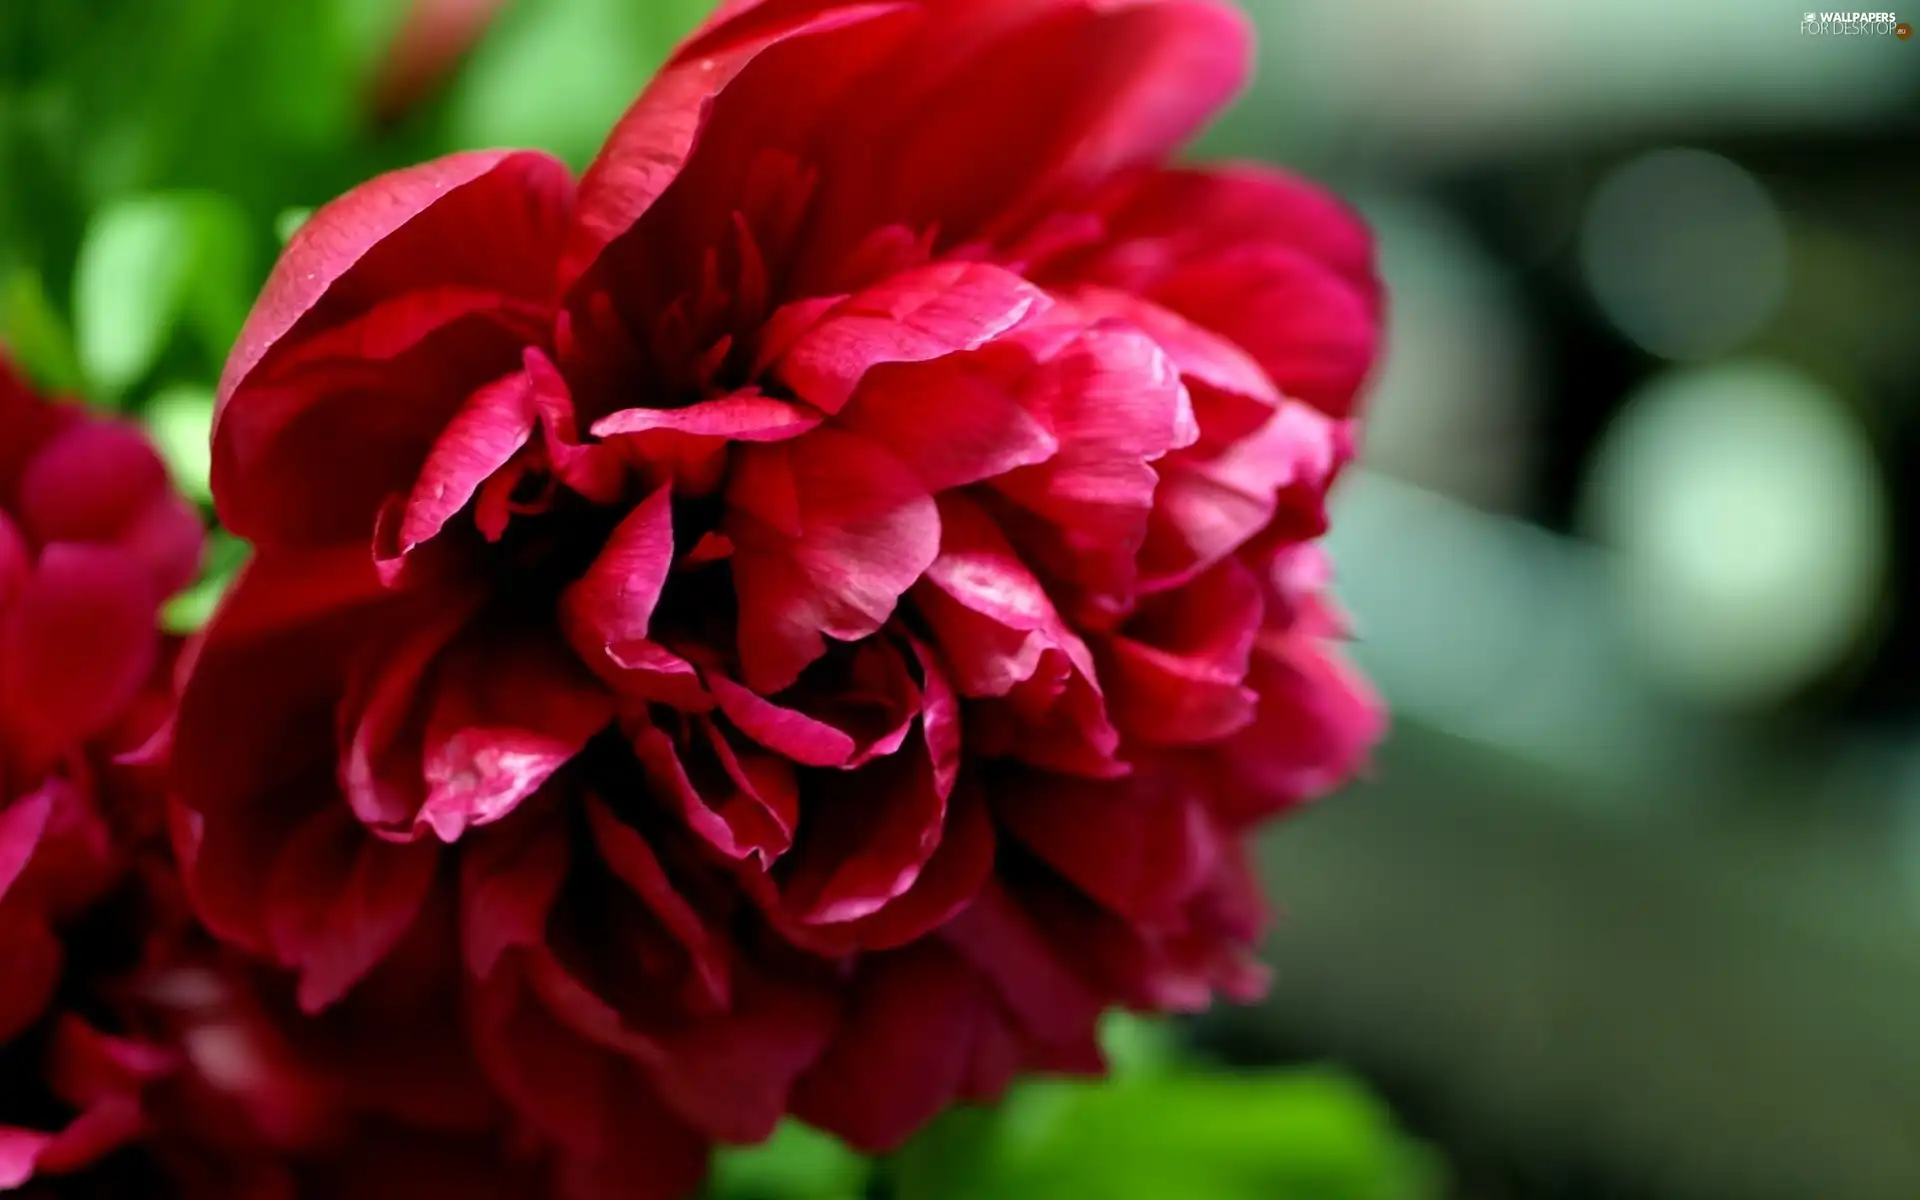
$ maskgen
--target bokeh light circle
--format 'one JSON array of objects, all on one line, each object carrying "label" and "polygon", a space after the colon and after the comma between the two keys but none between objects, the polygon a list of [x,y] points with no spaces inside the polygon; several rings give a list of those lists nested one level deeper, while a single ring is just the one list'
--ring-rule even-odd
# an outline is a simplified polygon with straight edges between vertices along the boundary
[{"label": "bokeh light circle", "polygon": [[1859,643],[1877,608],[1887,571],[1888,499],[1868,433],[1842,400],[1823,385],[1781,364],[1753,361],[1671,370],[1634,395],[1603,441],[1588,485],[1586,515],[1593,532],[1614,549],[1633,638],[1661,679],[1708,702],[1741,707],[1775,702],[1820,679]]},{"label": "bokeh light circle", "polygon": [[1583,275],[1600,309],[1624,335],[1648,352],[1670,359],[1695,360],[1734,350],[1759,330],[1775,312],[1786,290],[1788,271],[1787,239],[1780,213],[1764,187],[1747,171],[1723,157],[1698,150],[1664,149],[1633,159],[1610,174],[1594,192],[1582,222],[1579,250]]}]

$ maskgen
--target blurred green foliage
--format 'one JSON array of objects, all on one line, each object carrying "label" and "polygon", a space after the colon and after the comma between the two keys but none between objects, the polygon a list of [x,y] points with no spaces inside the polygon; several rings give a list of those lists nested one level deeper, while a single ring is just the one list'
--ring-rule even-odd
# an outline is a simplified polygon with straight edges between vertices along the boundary
[{"label": "blurred green foliage", "polygon": [[[703,16],[708,0],[528,0],[509,6],[442,92],[393,125],[374,119],[369,84],[405,7],[389,0],[10,0],[0,4],[0,341],[42,386],[131,414],[146,425],[183,492],[210,506],[208,438],[220,368],[279,247],[323,202],[377,172],[452,150],[497,144],[544,147],[579,169],[673,43]],[[711,1190],[725,1200],[983,1200],[987,1197],[1263,1200],[1424,1200],[1438,1193],[1427,1154],[1395,1133],[1381,1108],[1351,1082],[1332,1074],[1224,1077],[1181,1062],[1168,1029],[1125,1018],[1109,1025],[1106,1042],[1119,1079],[1113,1086],[1039,1081],[1018,1086],[999,1111],[959,1110],[892,1159],[871,1164],[828,1137],[791,1122],[764,1146],[721,1154]],[[248,553],[245,544],[216,530],[202,581],[170,602],[163,620],[184,634],[202,626]]]},{"label": "blurred green foliage", "polygon": [[992,1200],[1007,1196],[1052,1200],[1164,1200],[1176,1196],[1220,1200],[1431,1200],[1441,1194],[1442,1172],[1430,1152],[1397,1132],[1384,1108],[1352,1080],[1331,1071],[1223,1075],[1186,1063],[1167,1026],[1116,1015],[1103,1032],[1114,1075],[1112,1082],[1033,1081],[1017,1085],[998,1110],[962,1109],[947,1114],[895,1156],[871,1167],[827,1137],[790,1122],[764,1147],[721,1154],[711,1191],[718,1200],[858,1200],[869,1195],[901,1200]]}]

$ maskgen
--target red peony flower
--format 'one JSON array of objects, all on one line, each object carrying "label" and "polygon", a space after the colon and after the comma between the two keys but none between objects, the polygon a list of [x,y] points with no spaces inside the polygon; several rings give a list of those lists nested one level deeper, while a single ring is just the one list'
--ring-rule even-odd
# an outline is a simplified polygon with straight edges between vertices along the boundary
[{"label": "red peony flower", "polygon": [[437,969],[435,959],[458,954],[448,910],[418,921],[411,940],[419,947],[392,956],[343,1002],[317,1018],[300,1013],[285,975],[193,939],[166,960],[147,964],[134,991],[139,1021],[151,1043],[168,1047],[171,1069],[143,1089],[148,1130],[136,1155],[123,1164],[124,1190],[89,1194],[163,1194],[189,1200],[437,1200],[518,1200],[551,1192],[552,1163],[517,1147],[509,1116],[467,1051],[459,1026],[443,1018],[459,1005],[457,972]]},{"label": "red peony flower", "polygon": [[[421,952],[398,957],[320,1021],[304,1018],[280,974],[219,951],[194,924],[171,845],[194,846],[190,828],[170,829],[163,770],[152,760],[173,701],[174,644],[156,631],[158,603],[196,575],[205,532],[199,513],[170,488],[161,462],[135,429],[40,399],[0,360],[0,1193],[27,1186],[29,1196],[177,1196],[210,1200],[342,1200],[369,1197],[524,1197],[540,1186],[542,1165],[501,1160],[502,1113],[457,1033],[434,1018],[460,997],[420,986],[417,974],[458,981]],[[449,911],[440,926],[421,918],[415,937],[445,958],[458,953]]]},{"label": "red peony flower", "polygon": [[117,1013],[117,986],[145,953],[150,936],[187,911],[164,903],[167,873],[146,851],[165,848],[164,809],[149,770],[120,761],[157,732],[171,703],[170,651],[156,628],[158,605],[196,575],[204,534],[199,514],[172,490],[160,460],[135,429],[41,399],[0,359],[0,982],[0,1191],[88,1166],[141,1133],[140,1089],[168,1068],[166,1052],[102,1026]]},{"label": "red peony flower", "polygon": [[1317,189],[1263,169],[1175,170],[1158,164],[1239,86],[1247,53],[1242,19],[1212,0],[734,0],[677,52],[580,181],[535,152],[461,154],[375,180],[320,211],[289,246],[227,365],[214,434],[214,489],[223,520],[258,552],[204,637],[182,700],[173,764],[192,819],[190,887],[216,934],[293,969],[306,1010],[355,1003],[372,973],[399,969],[453,990],[463,1037],[566,1195],[680,1195],[698,1183],[711,1142],[753,1142],[791,1112],[873,1152],[893,1146],[951,1103],[991,1099],[1023,1071],[1097,1072],[1094,1022],[1105,1008],[1184,1009],[1256,993],[1261,906],[1243,844],[1259,822],[1352,774],[1378,730],[1378,709],[1338,660],[1318,549],[1326,489],[1352,451],[1354,400],[1375,356],[1381,301],[1365,227]]}]

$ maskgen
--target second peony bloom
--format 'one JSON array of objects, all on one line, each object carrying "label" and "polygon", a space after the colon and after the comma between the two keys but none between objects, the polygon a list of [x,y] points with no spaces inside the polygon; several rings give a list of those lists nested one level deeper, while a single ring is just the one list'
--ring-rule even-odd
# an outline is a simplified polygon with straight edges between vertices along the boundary
[{"label": "second peony bloom", "polygon": [[1181,1010],[1257,994],[1261,905],[1243,845],[1256,824],[1352,774],[1379,730],[1378,708],[1333,653],[1339,622],[1322,598],[1324,495],[1354,445],[1353,406],[1376,353],[1381,302],[1365,227],[1316,188],[1263,169],[1169,170],[1162,161],[1241,84],[1249,49],[1242,17],[1212,0],[732,0],[668,62],[580,181],[537,152],[460,154],[375,180],[321,210],[288,247],[226,368],[215,431],[214,488],[222,520],[258,553],[199,645],[174,739],[189,885],[215,932],[295,971],[306,1009],[334,1007],[378,967],[459,998],[448,1012],[537,1155],[574,1195],[680,1195],[698,1183],[712,1142],[753,1142],[791,1113],[872,1152],[891,1148],[952,1103],[992,1099],[1021,1072],[1100,1070],[1094,1025],[1104,1009]]}]

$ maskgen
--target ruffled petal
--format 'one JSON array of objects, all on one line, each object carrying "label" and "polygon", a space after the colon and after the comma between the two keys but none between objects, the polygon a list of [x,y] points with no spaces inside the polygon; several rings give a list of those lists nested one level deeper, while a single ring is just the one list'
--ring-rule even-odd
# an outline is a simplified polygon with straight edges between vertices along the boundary
[{"label": "ruffled petal", "polygon": [[25,534],[40,544],[65,541],[112,544],[154,502],[170,491],[165,466],[144,436],[135,428],[110,421],[89,420],[75,423],[49,441],[27,465],[20,482],[17,515]]},{"label": "ruffled petal", "polygon": [[53,792],[44,788],[19,799],[0,811],[0,902],[4,901],[15,883],[22,876],[40,844],[54,803]]},{"label": "ruffled petal", "polygon": [[794,1112],[805,1120],[836,1135],[864,1154],[890,1152],[955,1100],[968,1072],[972,1040],[992,997],[979,976],[951,951],[932,943],[866,959],[854,985],[847,1015],[826,1054],[801,1081],[794,1097]]},{"label": "ruffled petal", "polygon": [[1256,360],[1283,392],[1339,418],[1350,414],[1379,349],[1382,290],[1375,271],[1372,240],[1363,222],[1337,199],[1312,184],[1262,166],[1232,166],[1215,170],[1154,170],[1116,184],[1094,206],[1107,228],[1099,243],[1035,264],[1035,276],[1050,283],[1087,282],[1139,294],[1236,343]]},{"label": "ruffled petal", "polygon": [[1059,452],[1042,464],[1020,468],[991,481],[990,486],[1034,518],[1009,531],[1034,560],[1078,588],[1096,609],[1125,607],[1134,584],[1136,556],[1145,539],[1158,476],[1152,464],[1198,437],[1190,397],[1170,359],[1147,335],[1123,325],[1072,322],[1032,334],[1039,368],[1026,373],[1021,382],[1021,400],[1059,442]]},{"label": "ruffled petal", "polygon": [[1170,457],[1157,466],[1161,477],[1140,558],[1143,585],[1157,589],[1182,584],[1228,556],[1280,522],[1294,537],[1316,537],[1326,525],[1325,506],[1329,489],[1354,452],[1349,428],[1302,404],[1285,403],[1260,430],[1215,454],[1187,451]]},{"label": "ruffled petal", "polygon": [[134,697],[154,667],[159,647],[154,627],[160,595],[146,566],[121,549],[61,542],[47,548],[11,608],[0,615],[0,709],[8,735],[30,759],[42,760],[104,730]]},{"label": "ruffled petal", "polygon": [[592,433],[605,438],[663,433],[740,442],[779,441],[799,436],[818,426],[823,418],[816,410],[748,391],[676,409],[635,408],[618,411],[594,423]]},{"label": "ruffled petal", "polygon": [[986,264],[953,262],[936,264],[900,275],[846,299],[825,313],[814,326],[796,339],[774,369],[777,378],[808,402],[830,414],[841,411],[870,370],[885,364],[922,362],[981,347],[1048,306],[1046,294],[1010,271]]},{"label": "ruffled petal", "polygon": [[[213,437],[213,487],[224,525],[245,537],[308,543],[370,534],[372,512],[388,494],[409,491],[436,437],[471,391],[515,368],[528,338],[539,333],[538,314],[552,311],[555,260],[571,206],[572,184],[563,165],[548,157],[523,151],[460,154],[380,177],[321,209],[290,242],[251,315],[222,376]],[[303,349],[330,337],[333,343],[323,358]],[[341,462],[354,464],[351,479],[337,473]]]},{"label": "ruffled petal", "polygon": [[1069,880],[1116,913],[1134,919],[1160,919],[1177,910],[1207,883],[1222,853],[1222,838],[1198,789],[1178,772],[1155,765],[1118,782],[1097,782],[1024,776],[995,788],[996,813],[1004,827]]},{"label": "ruffled petal", "polygon": [[653,612],[674,560],[671,489],[663,488],[653,493],[620,522],[586,573],[562,593],[560,617],[573,648],[589,663],[596,663],[625,645],[646,641]]},{"label": "ruffled petal", "polygon": [[955,355],[913,368],[881,368],[866,378],[839,423],[880,443],[916,473],[931,492],[938,493],[1003,475],[1017,468],[1046,462],[1059,450],[1059,441],[1012,393],[994,366],[965,355]]},{"label": "ruffled petal", "polygon": [[1039,580],[1029,571],[981,507],[959,493],[941,497],[942,551],[913,594],[915,609],[928,626],[958,693],[985,701],[970,712],[966,743],[971,754],[1011,754],[1038,765],[1096,778],[1125,772],[1116,756],[1120,736],[1108,718],[1092,655],[1085,642],[1066,625]]},{"label": "ruffled petal", "polygon": [[611,723],[615,710],[612,697],[555,638],[488,639],[483,637],[456,648],[438,672],[436,704],[426,719],[422,772],[428,789],[417,819],[445,842],[455,842],[469,826],[492,824],[512,812]]},{"label": "ruffled petal", "polygon": [[510,949],[540,946],[544,941],[548,918],[573,860],[564,825],[555,812],[513,821],[468,838],[461,854],[460,912],[464,958],[469,969],[481,980],[491,976]]},{"label": "ruffled petal", "polygon": [[1245,827],[1333,789],[1359,771],[1386,728],[1386,709],[1370,686],[1348,665],[1334,648],[1309,637],[1267,635],[1254,655],[1249,680],[1261,696],[1253,723],[1225,749],[1230,770],[1213,799],[1216,812],[1233,828]]},{"label": "ruffled petal", "polygon": [[869,439],[824,428],[797,442],[741,448],[727,495],[730,511],[726,529],[735,547],[732,568],[739,605],[739,648],[746,684],[764,696],[780,692],[826,650],[825,637],[848,642],[872,635],[890,618],[899,599],[935,558],[939,547],[939,516],[932,497],[910,470]]},{"label": "ruffled petal", "polygon": [[0,994],[0,1046],[6,1045],[42,1018],[60,980],[65,957],[62,944],[41,915],[24,905],[0,906],[0,977],[7,980],[6,990]]},{"label": "ruffled petal", "polygon": [[782,6],[764,11],[749,25],[734,26],[727,38],[696,39],[668,63],[616,125],[582,179],[577,214],[565,248],[561,278],[568,287],[590,271],[610,244],[632,229],[682,173],[708,129],[710,115],[717,99],[764,53],[791,41],[814,38],[907,8],[903,3],[841,3]]},{"label": "ruffled petal", "polygon": [[1231,558],[1182,589],[1149,598],[1118,635],[1096,642],[1096,658],[1113,720],[1124,736],[1146,746],[1203,745],[1229,736],[1253,721],[1259,694],[1248,682],[1249,659],[1264,617],[1263,591],[1251,570]]},{"label": "ruffled petal", "polygon": [[827,794],[813,796],[782,892],[788,910],[804,923],[825,925],[846,923],[870,916],[909,892],[939,848],[949,803],[939,791],[926,747],[912,744],[898,754],[878,760],[834,783]]},{"label": "ruffled petal", "polygon": [[268,931],[280,962],[299,972],[298,1000],[305,1012],[317,1012],[336,1002],[390,952],[408,930],[425,899],[436,873],[438,855],[432,842],[398,845],[378,840],[360,826],[343,804],[320,808],[289,838],[274,862],[266,893]]},{"label": "ruffled petal", "polygon": [[398,544],[388,554],[398,559],[438,534],[454,516],[469,504],[485,482],[502,469],[529,440],[537,419],[532,380],[523,369],[477,389],[453,415],[431,448],[408,498],[398,530]]}]

